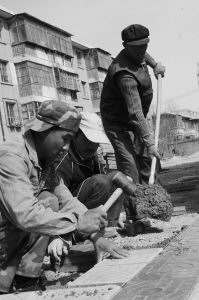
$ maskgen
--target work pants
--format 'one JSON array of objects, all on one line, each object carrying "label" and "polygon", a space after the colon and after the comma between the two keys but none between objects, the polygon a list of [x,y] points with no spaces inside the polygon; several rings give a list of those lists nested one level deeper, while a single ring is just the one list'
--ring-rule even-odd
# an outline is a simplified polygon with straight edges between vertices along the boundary
[{"label": "work pants", "polygon": [[[73,196],[77,197],[79,201],[80,201],[89,209],[95,208],[106,203],[106,202],[110,196],[117,187],[112,184],[112,180],[114,176],[114,175],[118,172],[114,171],[107,174],[106,175],[100,174],[94,175],[84,180],[73,193]],[[121,195],[113,205],[108,211],[108,226],[117,226],[117,222],[122,208],[124,199],[124,195]]]},{"label": "work pants", "polygon": [[[116,131],[105,129],[107,135],[114,149],[115,153],[116,162],[118,170],[131,177],[134,183],[139,184],[137,183],[144,184],[148,184],[149,179],[150,175],[151,162],[152,162],[151,158],[147,157],[146,148],[139,140],[135,138],[134,134],[130,131],[125,130],[121,131]],[[131,196],[132,197],[125,197],[124,206],[127,214],[131,219],[136,220],[143,218],[137,215],[136,208],[136,201],[135,197]],[[157,161],[157,166],[156,170],[155,183],[160,184],[157,176],[157,171],[160,167],[160,163],[161,162]]]},{"label": "work pants", "polygon": [[[7,228],[6,236],[0,240],[0,292],[9,292],[11,286],[13,281],[16,274],[29,277],[36,278],[40,276],[43,261],[49,241],[49,236],[42,236],[38,234],[34,233],[28,233],[23,231],[16,228],[10,224],[10,227]],[[49,192],[43,191],[38,197],[38,199],[46,208],[49,207],[54,211],[58,211],[58,200],[56,196]]]}]

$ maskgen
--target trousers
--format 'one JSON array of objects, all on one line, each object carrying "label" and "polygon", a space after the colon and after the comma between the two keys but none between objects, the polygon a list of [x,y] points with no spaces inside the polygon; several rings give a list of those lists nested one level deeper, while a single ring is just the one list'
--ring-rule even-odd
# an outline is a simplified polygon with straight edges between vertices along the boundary
[{"label": "trousers", "polygon": [[[119,131],[115,131],[107,129],[105,129],[107,135],[113,147],[115,152],[116,162],[118,170],[131,177],[134,183],[138,184],[148,184],[149,179],[150,175],[151,165],[152,159],[147,156],[146,149],[139,139],[136,139],[132,131],[124,130]],[[134,220],[138,220],[143,217],[137,215],[136,206],[136,201],[135,197],[131,196],[132,197],[126,197],[124,202],[124,206],[127,216]],[[159,180],[157,175],[160,169],[160,161],[157,161],[156,168],[155,183],[160,184]]]},{"label": "trousers", "polygon": [[[108,174],[104,175],[105,174],[100,174],[94,175],[84,180],[77,188],[73,193],[73,196],[75,196],[89,209],[95,208],[101,205],[104,205],[105,203],[113,192],[117,187],[112,184],[112,180],[114,176],[116,173],[116,171],[113,171]],[[121,195],[108,211],[107,213],[108,219],[108,227],[117,226],[117,222],[119,217],[119,215],[122,209],[124,200],[124,195]]]}]

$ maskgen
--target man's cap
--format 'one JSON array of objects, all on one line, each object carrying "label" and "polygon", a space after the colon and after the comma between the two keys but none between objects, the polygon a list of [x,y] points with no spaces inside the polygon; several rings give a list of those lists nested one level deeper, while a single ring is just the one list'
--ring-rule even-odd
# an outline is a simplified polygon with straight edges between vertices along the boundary
[{"label": "man's cap", "polygon": [[81,116],[77,109],[72,105],[68,103],[62,101],[54,100],[48,100],[43,102],[42,102],[39,108],[35,118],[27,122],[24,126],[26,131],[30,129],[34,131],[41,132],[47,130],[52,127],[54,126],[65,129],[74,133],[78,131],[81,118]]},{"label": "man's cap", "polygon": [[90,112],[86,111],[82,111],[81,113],[82,119],[81,117],[80,128],[88,140],[95,143],[106,143],[110,144],[110,142],[107,137],[104,131],[103,127],[102,122],[99,116],[95,113]]},{"label": "man's cap", "polygon": [[121,35],[124,42],[129,44],[130,45],[140,45],[145,44],[149,42],[149,30],[145,26],[137,24],[132,24],[134,25],[130,25],[122,30]]}]

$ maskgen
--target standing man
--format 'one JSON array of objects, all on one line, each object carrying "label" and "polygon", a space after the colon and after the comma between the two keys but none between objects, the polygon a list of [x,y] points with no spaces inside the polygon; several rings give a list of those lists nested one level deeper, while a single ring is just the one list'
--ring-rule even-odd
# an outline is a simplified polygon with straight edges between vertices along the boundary
[{"label": "standing man", "polygon": [[54,160],[60,151],[68,151],[71,138],[78,130],[81,117],[77,110],[72,106],[63,102],[53,100],[49,100],[42,103],[38,111],[37,117],[27,123],[24,136],[14,141],[6,142],[1,145],[0,150],[0,292],[6,293],[11,291],[13,281],[15,277],[16,282],[23,283],[33,280],[38,280],[41,271],[43,260],[49,241],[49,237],[59,237],[53,241],[53,254],[60,256],[64,250],[68,245],[67,241],[72,237],[80,236],[92,240],[96,249],[98,258],[106,251],[119,258],[128,255],[125,251],[114,244],[104,239],[98,232],[107,225],[107,216],[101,207],[89,211],[78,199],[73,197],[67,188],[60,179],[56,176],[54,168]]},{"label": "standing man", "polygon": [[[103,87],[100,106],[102,119],[105,131],[115,151],[116,160],[118,169],[133,179],[135,183],[148,183],[148,179],[150,174],[150,167],[152,155],[159,159],[159,155],[154,146],[154,141],[148,125],[146,118],[153,96],[152,84],[145,60],[146,52],[149,41],[149,30],[145,27],[139,24],[135,24],[127,27],[121,32],[124,48],[113,61],[108,70]],[[156,69],[156,77],[158,72],[164,77],[164,67],[161,68],[159,63],[160,68]],[[127,212],[134,219],[138,218],[133,207],[134,212]]]}]

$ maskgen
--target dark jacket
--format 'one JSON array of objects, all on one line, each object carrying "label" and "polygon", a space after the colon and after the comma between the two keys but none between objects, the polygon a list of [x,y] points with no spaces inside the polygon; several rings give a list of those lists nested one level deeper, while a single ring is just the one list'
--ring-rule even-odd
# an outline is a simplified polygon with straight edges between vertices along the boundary
[{"label": "dark jacket", "polygon": [[74,146],[72,142],[71,145],[69,152],[64,154],[62,157],[63,160],[57,169],[57,171],[59,175],[63,180],[65,184],[72,193],[76,190],[79,185],[87,178],[100,173],[97,155],[94,155],[92,158],[84,160],[81,159],[76,151]]},{"label": "dark jacket", "polygon": [[124,50],[122,50],[109,67],[107,75],[104,82],[101,98],[100,108],[101,112],[102,120],[105,128],[111,129],[115,129],[115,127],[121,127],[133,130],[134,124],[132,124],[132,117],[130,111],[125,101],[120,88],[115,78],[119,75],[117,74],[126,73],[130,74],[135,82],[136,88],[138,92],[140,99],[143,113],[145,118],[148,112],[151,102],[153,95],[152,85],[150,76],[147,67],[145,63],[141,65],[135,65],[130,59]]}]

